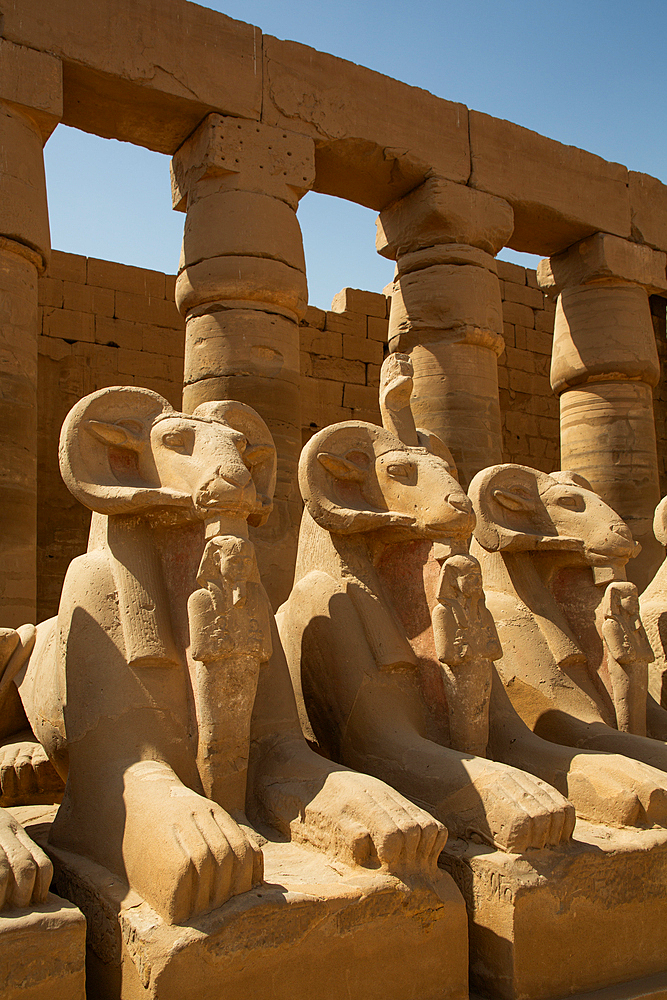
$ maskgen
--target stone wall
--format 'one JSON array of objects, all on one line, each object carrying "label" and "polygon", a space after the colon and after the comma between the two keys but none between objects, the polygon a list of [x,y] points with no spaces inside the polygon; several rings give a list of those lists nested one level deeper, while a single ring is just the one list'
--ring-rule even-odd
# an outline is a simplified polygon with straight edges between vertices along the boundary
[{"label": "stone wall", "polygon": [[310,306],[301,325],[302,435],[304,444],[316,431],[332,423],[353,418],[380,423],[378,395],[379,374],[387,343],[389,300],[384,294],[347,288],[336,294],[329,312]]},{"label": "stone wall", "polygon": [[537,287],[536,272],[507,262],[497,261],[503,307],[505,350],[499,360],[500,401],[503,427],[503,460],[536,468],[548,472],[559,468],[559,404],[551,389],[549,378],[555,306]]},{"label": "stone wall", "polygon": [[[134,384],[152,388],[179,408],[182,388],[184,324],[173,302],[174,278],[157,272],[54,251],[48,274],[40,279],[38,291],[43,323],[39,349],[38,612],[40,619],[55,613],[63,575],[71,559],[84,549],[89,515],[66,491],[58,471],[57,446],[61,422],[75,401],[95,389],[115,384]],[[304,443],[319,428],[338,421],[355,418],[379,422],[377,393],[380,367],[386,348],[389,300],[382,294],[346,288],[335,297],[329,312],[310,306],[301,327],[302,433]],[[498,363],[504,438],[504,459],[550,471],[559,466],[558,403],[548,383],[554,308],[538,288],[534,271],[498,260],[504,315],[506,348]],[[656,412],[662,492],[667,492],[667,385],[663,380],[656,390]],[[664,299],[653,299],[660,356],[667,360]]]},{"label": "stone wall", "polygon": [[48,274],[39,279],[39,297],[42,333],[39,339],[38,378],[38,520],[37,607],[38,621],[56,613],[64,573],[72,558],[85,550],[90,514],[71,496],[61,480],[58,465],[58,442],[61,424],[72,405],[86,394],[105,386],[131,384],[154,389],[179,408],[182,388],[184,325],[174,303],[174,278],[157,272],[54,251]]}]

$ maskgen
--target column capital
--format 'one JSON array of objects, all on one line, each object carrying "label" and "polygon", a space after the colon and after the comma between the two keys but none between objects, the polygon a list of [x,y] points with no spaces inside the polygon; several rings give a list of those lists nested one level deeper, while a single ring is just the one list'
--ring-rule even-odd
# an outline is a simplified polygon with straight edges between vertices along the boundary
[{"label": "column capital", "polygon": [[598,232],[556,255],[541,261],[537,270],[538,282],[542,290],[550,297],[555,298],[566,288],[582,285],[623,284],[634,284],[642,286],[650,294],[663,294],[667,289],[667,254],[607,233]]},{"label": "column capital", "polygon": [[0,101],[21,112],[33,121],[40,131],[43,144],[48,139],[63,115],[63,77],[61,60],[52,55],[25,47],[0,38]]},{"label": "column capital", "polygon": [[186,212],[188,202],[215,193],[240,190],[266,195],[284,201],[296,210],[299,200],[313,185],[315,178],[315,143],[310,138],[258,122],[210,113],[174,155],[171,168],[173,208]]},{"label": "column capital", "polygon": [[383,256],[395,260],[402,256],[444,244],[452,244],[475,248],[493,257],[508,242],[513,230],[513,211],[510,205],[501,198],[441,178],[431,177],[410,193],[383,210],[377,220],[376,250]]}]

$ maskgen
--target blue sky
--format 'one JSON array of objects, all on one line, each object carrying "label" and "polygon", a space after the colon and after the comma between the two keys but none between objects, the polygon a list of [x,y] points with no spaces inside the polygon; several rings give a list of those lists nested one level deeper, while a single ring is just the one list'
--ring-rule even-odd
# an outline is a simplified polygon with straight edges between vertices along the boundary
[{"label": "blue sky", "polygon": [[[561,0],[557,3],[535,0],[423,0],[412,4],[393,0],[333,0],[319,5],[306,0],[219,0],[204,5],[260,27],[265,33],[302,42],[427,89],[439,96],[514,122],[667,181],[667,98],[665,42],[667,31],[667,0]],[[53,247],[174,273],[178,262],[183,216],[170,210],[169,158],[127,144],[104,140],[60,125],[45,149]],[[300,204],[299,217],[304,235],[311,303],[327,309],[334,294],[344,285],[379,290],[391,279],[393,266],[374,252],[374,212],[333,198],[309,193]],[[503,250],[503,258],[528,262],[530,257]]]}]

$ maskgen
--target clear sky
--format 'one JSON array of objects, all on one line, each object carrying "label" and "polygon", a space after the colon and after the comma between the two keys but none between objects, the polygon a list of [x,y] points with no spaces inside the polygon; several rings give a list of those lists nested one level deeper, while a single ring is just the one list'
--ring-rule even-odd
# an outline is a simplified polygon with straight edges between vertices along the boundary
[{"label": "clear sky", "polygon": [[[332,0],[316,4],[309,0],[216,0],[204,5],[260,27],[265,33],[302,42],[428,90],[437,95],[511,121],[667,181],[667,95],[665,45],[667,30],[667,0],[476,0],[402,0]],[[184,216],[170,211],[169,158],[127,144],[105,140],[59,125],[45,149],[53,248],[172,272],[176,271]],[[304,235],[311,303],[327,309],[334,294],[345,285],[379,291],[391,278],[393,266],[374,253],[374,212],[333,198],[310,193],[301,202],[299,217]],[[504,250],[500,256],[528,263],[533,259]]]}]

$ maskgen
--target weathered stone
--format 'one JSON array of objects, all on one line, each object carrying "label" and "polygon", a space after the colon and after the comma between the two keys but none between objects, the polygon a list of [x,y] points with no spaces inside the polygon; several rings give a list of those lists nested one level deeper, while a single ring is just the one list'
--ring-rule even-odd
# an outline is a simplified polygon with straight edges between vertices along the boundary
[{"label": "weathered stone", "polygon": [[175,206],[187,210],[176,301],[186,320],[185,386],[184,405],[189,408],[210,399],[233,398],[251,401],[259,389],[259,406],[277,440],[280,470],[276,509],[271,525],[255,535],[263,576],[275,607],[288,595],[295,550],[299,508],[296,492],[296,467],[301,424],[299,405],[299,322],[306,313],[307,297],[304,255],[295,208],[314,179],[314,149],[312,140],[272,127],[214,115],[208,117],[173,158],[172,171]]},{"label": "weathered stone", "polygon": [[431,178],[404,198],[384,209],[377,223],[376,248],[380,254],[394,260],[416,251],[445,244],[458,244],[478,248],[493,256],[507,243],[513,228],[513,213],[507,202],[466,186],[437,178]]},{"label": "weathered stone", "polygon": [[660,250],[667,250],[667,186],[652,176],[634,171],[628,171],[633,237]]},{"label": "weathered stone", "polygon": [[264,94],[263,121],[301,131],[317,141],[317,175],[314,190],[345,198],[377,210],[416,187],[430,173],[461,183],[466,183],[470,170],[466,107],[460,104],[446,101],[365,68],[297,43],[264,36]]},{"label": "weathered stone", "polygon": [[437,435],[451,448],[464,486],[480,468],[498,459],[502,452],[496,357],[503,352],[503,318],[499,284],[493,254],[511,233],[512,214],[508,204],[448,182],[429,180],[420,188],[383,212],[379,219],[376,246],[384,255],[397,258],[397,273],[392,290],[388,336],[389,350],[410,353],[414,369],[414,405],[417,422]]},{"label": "weathered stone", "polygon": [[640,381],[649,386],[657,384],[660,371],[647,294],[641,287],[629,284],[613,285],[569,285],[559,296],[555,319],[551,382],[554,391],[559,394],[565,390],[601,378]]},{"label": "weathered stone", "polygon": [[[324,990],[334,996],[343,990],[354,1000],[401,1000],[417,987],[420,997],[436,1000],[464,1000],[467,996],[467,932],[465,906],[450,877],[443,873],[433,889],[415,884],[412,888],[387,874],[360,871],[293,844],[264,842],[265,883],[184,927],[168,925],[107,871],[61,851],[53,851],[58,882],[86,908],[93,930],[89,937],[88,982],[102,996],[119,980],[121,997],[144,996],[150,1000],[180,1000],[190,992],[210,1000],[231,993],[240,1000],[255,1000],[259,983],[270,983],[274,1000],[288,1000],[305,992],[318,996]],[[419,970],[410,960],[419,950]]]},{"label": "weathered stone", "polygon": [[[664,831],[620,831],[579,822],[571,845],[517,858],[461,842],[447,844],[440,864],[453,875],[468,904],[470,917],[471,990],[507,1000],[529,997],[542,1000],[555,996],[583,995],[606,1000],[643,997],[659,999],[667,981],[663,941],[664,930],[667,839]],[[642,948],[636,948],[637,935],[641,936]],[[617,942],[610,954],[609,941]]]},{"label": "weathered stone", "polygon": [[[664,742],[667,712],[643,703],[647,735],[620,730],[631,713],[632,690],[620,706],[614,693],[613,660],[618,659],[607,622],[615,613],[605,591],[623,584],[636,596],[636,592],[625,580],[625,565],[639,550],[628,527],[577,472],[541,473],[533,469],[510,464],[489,468],[476,476],[469,488],[477,519],[472,550],[482,565],[487,601],[497,626],[504,653],[497,668],[515,710],[537,735],[562,746],[603,751],[611,755],[605,762],[593,756],[591,777],[583,780],[575,767],[568,778],[567,795],[578,804],[582,817],[594,822],[611,821],[612,825],[652,825],[647,813],[653,811],[658,825],[666,825],[667,751]],[[607,802],[596,805],[587,796],[608,786]],[[594,778],[596,759],[606,771]],[[538,758],[531,765],[527,755],[525,766],[536,769]]]},{"label": "weathered stone", "polygon": [[601,233],[541,264],[537,278],[550,294],[557,294],[550,384],[561,399],[561,451],[563,465],[582,474],[629,525],[642,547],[642,554],[629,569],[630,577],[643,590],[663,557],[651,530],[652,513],[659,499],[658,468],[651,387],[659,381],[660,369],[648,295],[665,282],[665,254]]},{"label": "weathered stone", "polygon": [[3,913],[0,919],[0,990],[4,1000],[85,1000],[85,953],[86,923],[81,911],[70,903],[50,893],[45,903],[32,909]]},{"label": "weathered stone", "polygon": [[370,317],[379,317],[385,320],[387,315],[386,300],[385,296],[381,293],[370,292],[346,287],[335,295],[331,304],[331,311],[343,313],[349,311],[363,314]]},{"label": "weathered stone", "polygon": [[[447,833],[435,819],[375,779],[332,765],[307,747],[300,730],[283,655],[248,533],[248,520],[257,524],[269,516],[276,477],[276,451],[266,425],[250,407],[238,402],[205,402],[190,415],[176,413],[165,400],[145,389],[102,389],[77,403],[63,426],[60,451],[62,475],[72,493],[95,511],[88,554],[74,561],[63,589],[59,618],[6,633],[1,650],[2,719],[15,680],[28,718],[68,786],[47,837],[61,891],[82,904],[91,924],[92,982],[102,995],[132,996],[138,979],[151,996],[176,1000],[195,984],[201,996],[216,996],[221,977],[244,997],[257,991],[257,961],[269,977],[278,975],[285,998],[330,962],[331,976],[344,960],[357,996],[405,997],[408,976],[424,997],[442,995],[444,965],[447,997],[463,1000],[466,986],[466,924],[463,902],[449,879],[438,874],[437,861]],[[419,948],[423,955],[417,978],[399,949]],[[94,644],[97,698],[91,692],[86,662]],[[356,927],[354,957],[347,944],[347,908]],[[59,692],[59,662],[66,664],[67,699]],[[264,856],[268,857],[271,888],[263,883]],[[304,961],[316,949],[318,963]]]},{"label": "weathered stone", "polygon": [[39,128],[44,143],[62,118],[63,108],[62,62],[46,52],[39,52],[31,48],[13,44],[5,38],[0,38],[0,99],[22,110]]},{"label": "weathered stone", "polygon": [[541,288],[555,299],[564,288],[589,283],[599,283],[616,279],[641,285],[651,294],[667,291],[667,253],[653,251],[648,247],[604,233],[597,233],[562,253],[540,262],[538,269],[538,280]]},{"label": "weathered stone", "polygon": [[[185,211],[202,198],[227,191],[245,191],[284,201],[295,211],[299,200],[313,184],[315,175],[312,140],[291,131],[218,115],[209,115],[172,162],[172,201],[175,209]],[[271,223],[269,219],[266,236],[270,236]]]},{"label": "weathered stone", "polygon": [[40,271],[49,263],[50,243],[45,178],[42,152],[43,140],[38,126],[26,115],[0,101],[0,144],[6,152],[0,170],[0,237],[22,245],[38,254]]},{"label": "weathered stone", "polygon": [[65,124],[104,136],[122,139],[171,155],[211,110],[254,120],[260,118],[262,81],[260,64],[262,39],[259,29],[205,8],[195,8],[179,0],[166,9],[153,1],[105,0],[92,8],[82,0],[68,0],[54,9],[45,7],[41,0],[11,0],[3,6],[3,35],[10,41],[61,57],[65,65]]},{"label": "weathered stone", "polygon": [[554,141],[518,125],[471,110],[469,114],[472,172],[469,185],[505,199],[514,209],[514,232],[508,244],[515,249],[544,255],[557,253],[583,238],[599,230],[627,238],[631,230],[627,169],[619,164],[611,163],[583,150]]}]

